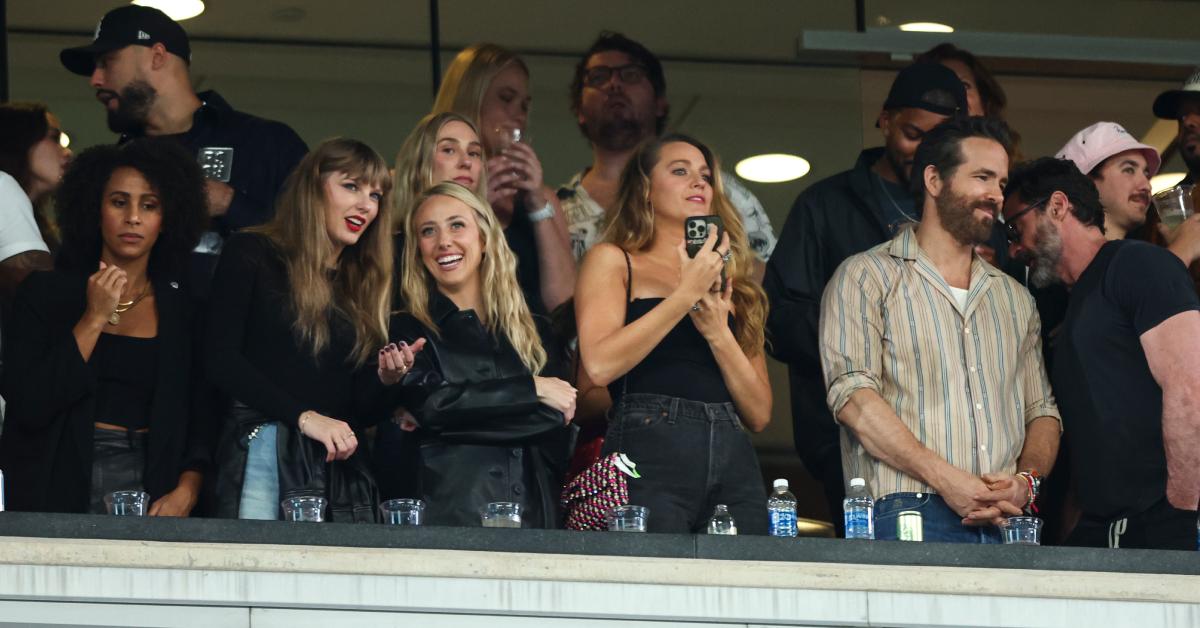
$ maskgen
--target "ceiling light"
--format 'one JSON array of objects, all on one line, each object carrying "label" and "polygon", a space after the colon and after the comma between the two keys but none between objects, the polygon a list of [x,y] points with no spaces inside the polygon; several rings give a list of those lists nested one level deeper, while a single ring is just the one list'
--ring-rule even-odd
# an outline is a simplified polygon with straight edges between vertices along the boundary
[{"label": "ceiling light", "polygon": [[899,29],[903,31],[910,32],[945,33],[950,33],[954,32],[954,28],[945,24],[933,22],[912,22],[899,25]]},{"label": "ceiling light", "polygon": [[1150,183],[1152,190],[1152,194],[1156,194],[1161,191],[1172,188],[1179,183],[1185,178],[1186,174],[1182,172],[1166,172],[1157,175],[1151,178]]},{"label": "ceiling light", "polygon": [[810,170],[810,165],[808,161],[796,155],[775,153],[758,155],[741,160],[735,167],[735,171],[741,178],[751,181],[766,183],[776,183],[794,180],[805,176]]},{"label": "ceiling light", "polygon": [[205,10],[205,3],[201,0],[132,0],[132,4],[158,9],[164,13],[173,20],[178,21],[186,20],[198,16]]},{"label": "ceiling light", "polygon": [[70,138],[66,132],[60,131],[59,140],[60,146],[63,148],[68,148],[70,144]]}]

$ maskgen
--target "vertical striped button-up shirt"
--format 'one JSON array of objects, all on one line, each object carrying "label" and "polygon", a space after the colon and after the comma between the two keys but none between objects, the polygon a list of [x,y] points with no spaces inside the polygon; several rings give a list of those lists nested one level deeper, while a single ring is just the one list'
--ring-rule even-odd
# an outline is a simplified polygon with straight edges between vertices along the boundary
[{"label": "vertical striped button-up shirt", "polygon": [[[954,466],[977,476],[986,473],[1013,473],[1024,443],[1026,424],[1044,415],[1060,419],[1042,361],[1039,317],[1031,294],[1020,284],[975,255],[965,307],[961,307],[935,265],[919,247],[914,230],[906,227],[892,240],[846,260],[831,279],[823,296],[820,324],[821,355],[828,392],[827,400],[835,418],[855,390],[870,389],[881,395],[920,442]],[[898,492],[931,492],[930,486],[872,457],[844,425],[840,437],[845,478],[862,477],[876,497]]]}]

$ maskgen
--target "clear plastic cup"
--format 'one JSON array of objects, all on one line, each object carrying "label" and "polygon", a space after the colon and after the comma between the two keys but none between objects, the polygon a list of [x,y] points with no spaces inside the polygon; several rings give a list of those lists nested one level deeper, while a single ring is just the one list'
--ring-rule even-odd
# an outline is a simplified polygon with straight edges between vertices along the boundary
[{"label": "clear plastic cup", "polygon": [[1181,184],[1165,190],[1161,191],[1153,196],[1153,203],[1159,214],[1162,224],[1173,230],[1185,220],[1195,214],[1194,204],[1192,195],[1194,186],[1189,184]]},{"label": "clear plastic cup", "polygon": [[416,526],[421,525],[425,503],[418,499],[392,499],[383,502],[380,506],[381,515],[384,523],[393,525]]},{"label": "clear plastic cup", "polygon": [[608,515],[608,531],[629,532],[646,532],[649,513],[649,508],[633,505],[625,505],[614,508]]},{"label": "clear plastic cup", "polygon": [[1008,517],[1000,526],[1005,544],[1032,545],[1040,545],[1040,534],[1043,523],[1040,518],[1028,516]]},{"label": "clear plastic cup", "polygon": [[122,516],[145,516],[149,500],[148,494],[142,491],[129,490],[111,492],[104,497],[104,501],[108,514]]},{"label": "clear plastic cup", "polygon": [[519,503],[505,502],[493,502],[488,504],[481,513],[481,523],[483,527],[496,528],[520,528],[522,523],[521,516],[521,507]]},{"label": "clear plastic cup", "polygon": [[284,499],[281,503],[285,521],[312,522],[323,522],[326,503],[325,498],[313,496],[301,496]]}]

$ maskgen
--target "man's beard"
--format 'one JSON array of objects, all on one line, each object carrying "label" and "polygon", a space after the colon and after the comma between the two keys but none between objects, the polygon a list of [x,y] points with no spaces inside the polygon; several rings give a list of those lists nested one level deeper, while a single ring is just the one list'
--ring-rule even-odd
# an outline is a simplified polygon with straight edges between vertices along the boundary
[{"label": "man's beard", "polygon": [[1184,161],[1187,168],[1193,179],[1200,179],[1200,146],[1193,150],[1183,145],[1181,140],[1179,149],[1179,153]]},{"label": "man's beard", "polygon": [[1036,243],[1031,253],[1034,262],[1029,279],[1035,287],[1040,288],[1062,282],[1057,272],[1057,268],[1062,256],[1063,245],[1061,237],[1055,228],[1047,221],[1039,219],[1036,232]]},{"label": "man's beard", "polygon": [[133,81],[119,92],[117,109],[107,111],[107,124],[111,131],[121,134],[136,135],[143,134],[148,116],[152,106],[157,96],[156,90],[145,81]]},{"label": "man's beard", "polygon": [[972,201],[965,196],[956,193],[948,186],[935,200],[941,225],[958,242],[965,245],[976,245],[989,241],[991,234],[994,220],[981,221],[974,216],[974,209],[983,207],[991,210],[994,216],[998,209],[997,204],[993,201],[982,200]]},{"label": "man's beard", "polygon": [[627,116],[615,115],[609,112],[603,112],[584,122],[585,132],[589,140],[595,145],[606,150],[616,152],[631,150],[636,147],[643,141],[653,135],[653,127],[638,119],[635,115]]}]

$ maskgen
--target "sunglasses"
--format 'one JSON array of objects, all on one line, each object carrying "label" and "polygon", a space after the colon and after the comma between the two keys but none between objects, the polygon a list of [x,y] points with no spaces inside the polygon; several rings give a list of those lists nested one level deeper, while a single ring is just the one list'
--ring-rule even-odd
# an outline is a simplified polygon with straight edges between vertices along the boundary
[{"label": "sunglasses", "polygon": [[587,69],[584,78],[584,82],[588,87],[598,88],[608,83],[615,72],[621,82],[625,84],[633,84],[638,83],[645,79],[647,75],[646,68],[640,64],[628,64],[616,67],[608,66],[594,66]]},{"label": "sunglasses", "polygon": [[1006,230],[1007,238],[1010,243],[1014,243],[1019,241],[1021,237],[1020,231],[1016,224],[1017,221],[1021,216],[1046,203],[1050,200],[1051,196],[1047,196],[1021,210],[1004,220]]}]

